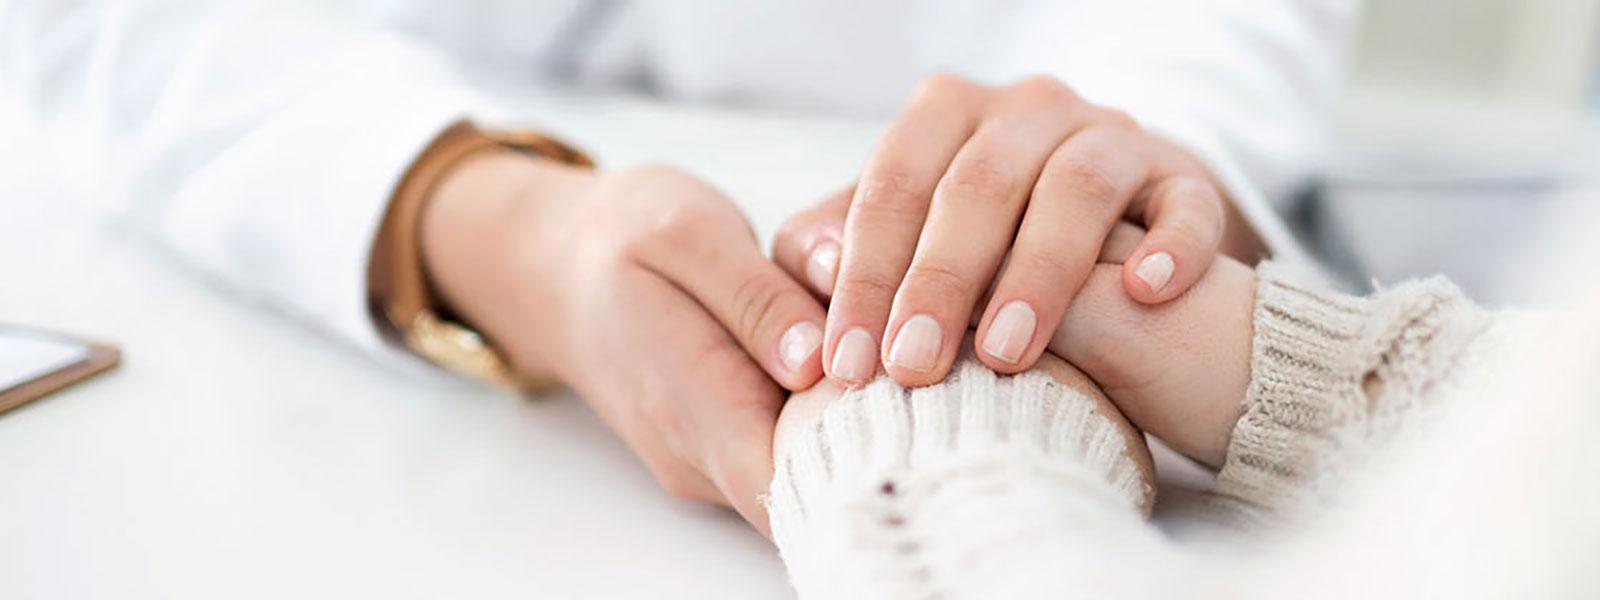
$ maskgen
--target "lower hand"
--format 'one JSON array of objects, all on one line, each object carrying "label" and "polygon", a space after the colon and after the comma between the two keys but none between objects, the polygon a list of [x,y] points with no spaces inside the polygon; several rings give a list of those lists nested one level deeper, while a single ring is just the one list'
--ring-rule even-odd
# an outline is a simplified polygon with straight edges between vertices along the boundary
[{"label": "lower hand", "polygon": [[1201,163],[1181,148],[1143,130],[1125,114],[1090,104],[1056,80],[1038,76],[1006,87],[990,87],[947,75],[926,81],[888,130],[853,189],[830,200],[785,229],[776,242],[775,256],[795,277],[810,281],[815,292],[832,296],[827,322],[823,365],[831,378],[850,383],[865,382],[882,366],[901,385],[927,385],[947,375],[974,309],[980,310],[975,345],[979,359],[997,372],[1014,373],[1027,369],[1039,358],[1066,309],[1089,273],[1112,226],[1124,217],[1141,221],[1148,229],[1121,270],[1121,285],[1136,302],[1155,305],[1180,296],[1210,267],[1224,232],[1225,211],[1221,193]]},{"label": "lower hand", "polygon": [[1137,427],[1162,439],[1179,452],[1217,469],[1221,466],[1250,381],[1256,277],[1253,269],[1223,255],[1181,298],[1159,305],[1147,305],[1129,299],[1120,289],[1125,260],[1133,254],[1144,234],[1140,228],[1124,223],[1113,229],[1078,295],[1049,340],[1049,352],[1061,356],[1091,377]]},{"label": "lower hand", "polygon": [[679,497],[730,504],[761,531],[767,528],[766,514],[758,499],[770,482],[772,429],[788,390],[808,388],[821,377],[820,346],[823,309],[810,294],[764,256],[743,216],[721,193],[689,176],[669,168],[649,167],[599,174],[510,153],[486,153],[469,159],[442,182],[423,221],[424,259],[435,284],[452,309],[482,331],[526,377],[552,377],[572,386],[631,447],[668,491]]}]

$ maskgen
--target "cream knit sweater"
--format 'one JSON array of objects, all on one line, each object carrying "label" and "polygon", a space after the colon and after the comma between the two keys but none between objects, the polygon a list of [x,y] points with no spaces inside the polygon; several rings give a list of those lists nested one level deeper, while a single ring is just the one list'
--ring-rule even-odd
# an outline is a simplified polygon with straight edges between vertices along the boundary
[{"label": "cream knit sweater", "polygon": [[[1165,596],[1145,577],[1139,557],[1160,557],[1163,539],[1142,521],[1139,505],[1148,491],[1109,421],[1093,412],[1090,400],[1039,373],[1000,377],[968,358],[948,381],[909,391],[885,379],[846,394],[826,410],[810,434],[791,437],[776,449],[777,468],[769,499],[772,531],[802,598]],[[1273,524],[1336,500],[1343,480],[1394,434],[1425,419],[1451,394],[1460,369],[1490,344],[1497,321],[1441,279],[1410,282],[1362,299],[1301,284],[1277,266],[1259,268],[1251,380],[1217,485],[1219,511],[1246,524]]]}]

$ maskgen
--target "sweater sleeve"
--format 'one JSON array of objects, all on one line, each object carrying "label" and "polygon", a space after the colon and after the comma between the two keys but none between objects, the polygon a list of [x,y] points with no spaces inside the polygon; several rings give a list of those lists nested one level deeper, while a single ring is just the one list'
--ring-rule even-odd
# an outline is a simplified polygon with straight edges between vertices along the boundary
[{"label": "sweater sleeve", "polygon": [[1251,379],[1218,481],[1217,492],[1229,511],[1246,523],[1276,520],[1302,509],[1333,500],[1353,469],[1398,432],[1430,417],[1439,402],[1458,383],[1467,363],[1488,349],[1479,342],[1494,323],[1495,316],[1465,299],[1458,289],[1441,277],[1407,282],[1367,297],[1346,296],[1308,283],[1283,265],[1268,262],[1259,267],[1255,305]]},{"label": "sweater sleeve", "polygon": [[1040,372],[1002,378],[968,357],[943,384],[906,390],[885,377],[864,388],[847,391],[805,433],[782,439],[775,452],[777,469],[768,500],[773,534],[801,598],[870,597],[1031,597],[1069,582],[1072,590],[1094,589],[1094,580],[1112,579],[1119,548],[1151,541],[1138,509],[1149,492],[1114,423],[1096,412],[1093,401]]}]

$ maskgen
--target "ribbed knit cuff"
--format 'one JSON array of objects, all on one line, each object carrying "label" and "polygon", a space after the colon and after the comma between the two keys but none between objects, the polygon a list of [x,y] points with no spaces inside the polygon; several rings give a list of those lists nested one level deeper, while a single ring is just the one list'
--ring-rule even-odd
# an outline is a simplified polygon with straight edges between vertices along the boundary
[{"label": "ribbed knit cuff", "polygon": [[1245,411],[1236,424],[1216,489],[1222,500],[1246,521],[1262,521],[1328,497],[1328,487],[1343,479],[1339,472],[1424,408],[1431,387],[1448,375],[1461,350],[1488,326],[1489,314],[1466,301],[1455,287],[1442,278],[1410,281],[1365,298],[1329,291],[1311,284],[1288,268],[1268,261],[1259,267],[1255,305],[1251,381],[1244,400]]},{"label": "ribbed knit cuff", "polygon": [[894,589],[890,596],[920,597],[947,587],[940,579],[951,576],[970,577],[983,554],[1023,538],[1037,537],[1065,519],[1091,529],[1140,519],[1138,506],[1149,493],[1116,425],[1094,411],[1094,402],[1039,371],[1003,378],[970,358],[960,361],[950,378],[937,385],[906,390],[884,377],[864,388],[848,391],[824,412],[812,430],[776,449],[776,473],[768,500],[773,534],[801,597],[832,597],[833,592]]}]

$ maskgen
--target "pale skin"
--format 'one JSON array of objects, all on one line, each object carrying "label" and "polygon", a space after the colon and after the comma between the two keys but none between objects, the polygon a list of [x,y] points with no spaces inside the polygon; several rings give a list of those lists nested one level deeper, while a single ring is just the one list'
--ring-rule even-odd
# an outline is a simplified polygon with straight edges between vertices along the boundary
[{"label": "pale skin", "polygon": [[[1063,316],[1114,301],[1088,302],[1078,289],[1113,292],[1121,310],[1155,306],[1176,311],[1218,251],[1253,253],[1198,160],[1143,131],[1121,114],[1085,103],[1064,86],[1035,79],[1004,89],[936,77],[908,104],[853,190],[804,213],[779,236],[773,261],[764,256],[742,213],[720,191],[679,170],[657,166],[594,172],[502,150],[481,151],[456,164],[435,190],[421,224],[423,259],[432,283],[451,310],[486,336],[526,378],[560,380],[579,392],[633,450],[665,489],[679,497],[728,504],[762,531],[767,519],[759,499],[771,477],[772,433],[789,392],[809,389],[825,376],[843,330],[862,327],[872,336],[871,374],[893,353],[889,335],[915,314],[933,314],[944,332],[964,332],[976,311],[978,356],[990,367],[1009,374],[1029,368],[1056,342]],[[1162,252],[1175,263],[1162,285],[1150,286],[1134,267],[1120,266],[1109,288],[1095,263],[1116,223],[1125,217],[1145,223],[1120,261],[1129,264]],[[1037,326],[1016,358],[986,354],[981,341],[992,329],[999,306],[1020,297],[1030,302]],[[931,370],[888,369],[903,384],[935,383],[947,372],[961,338],[939,335],[937,359]],[[1123,371],[1096,372],[1066,345],[1057,351],[1111,391],[1143,380],[1101,380]],[[843,251],[836,268],[813,268],[831,239]],[[912,144],[904,132],[927,125],[929,144]],[[915,166],[915,177],[895,175],[895,166]],[[959,231],[940,225],[952,221],[971,225]],[[984,294],[998,273],[995,295]],[[994,203],[974,201],[992,191]],[[956,266],[953,257],[979,257]],[[1137,408],[1128,417],[1143,428]],[[981,182],[1009,184],[993,191]]]},{"label": "pale skin", "polygon": [[[1253,270],[1230,258],[1221,257],[1182,298],[1158,305],[1147,305],[1129,298],[1120,291],[1124,262],[1138,244],[1142,231],[1131,225],[1119,224],[1109,236],[1102,254],[1086,278],[1077,300],[1069,307],[1035,368],[1042,369],[1097,403],[1097,410],[1121,427],[1130,456],[1150,475],[1148,450],[1139,431],[1150,432],[1184,454],[1213,468],[1221,468],[1234,424],[1242,413],[1241,399],[1249,380],[1255,279]],[[846,389],[828,379],[811,390],[796,394],[780,415],[778,435],[792,435],[806,426]]]},{"label": "pale skin", "polygon": [[1256,250],[1204,165],[1185,150],[1147,131],[1123,112],[1091,104],[1053,77],[1033,77],[1005,86],[986,86],[954,76],[935,76],[924,81],[889,128],[852,188],[824,204],[833,225],[779,243],[778,260],[830,297],[822,363],[828,376],[843,383],[863,383],[883,370],[904,386],[928,385],[944,379],[957,355],[970,315],[979,315],[973,345],[981,362],[1000,373],[1017,373],[1030,367],[1045,350],[1053,332],[1089,274],[1113,225],[1126,218],[1147,228],[1124,261],[1121,283],[1128,296],[1144,304],[1161,304],[1183,295],[1211,265],[1220,248],[1236,256],[1250,256]]},{"label": "pale skin", "polygon": [[525,377],[561,380],[582,395],[642,460],[664,489],[681,498],[727,504],[764,531],[766,514],[758,499],[771,477],[771,434],[788,390],[810,388],[821,376],[817,345],[784,343],[798,329],[818,341],[824,310],[814,297],[763,255],[741,213],[716,190],[683,173],[666,167],[645,167],[615,172],[592,172],[500,150],[473,155],[443,180],[422,222],[424,265],[450,308],[485,334]]}]

